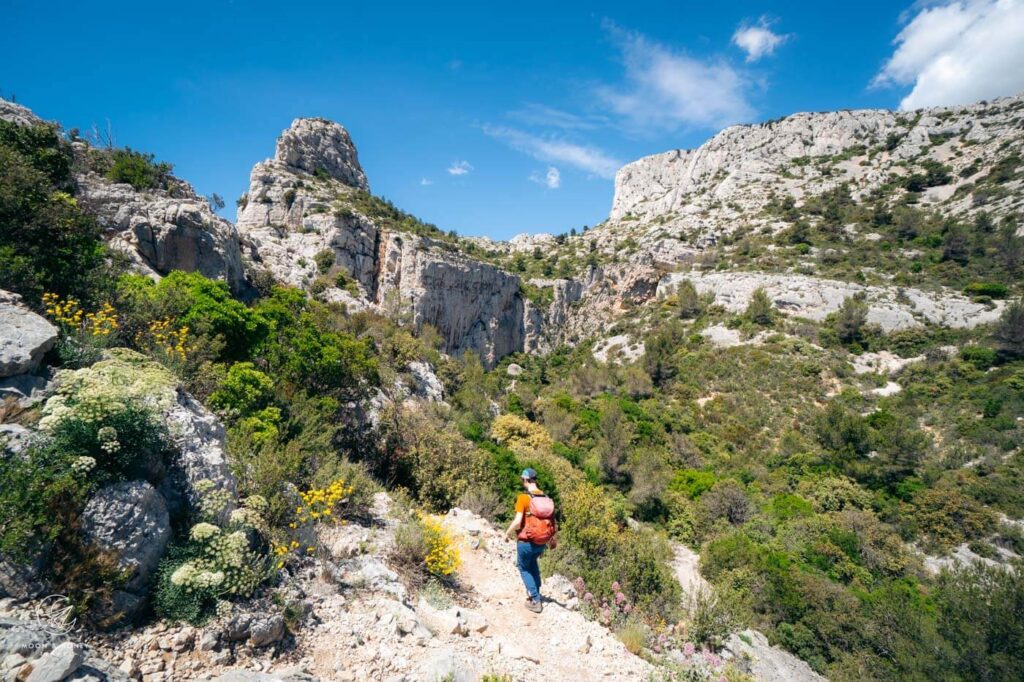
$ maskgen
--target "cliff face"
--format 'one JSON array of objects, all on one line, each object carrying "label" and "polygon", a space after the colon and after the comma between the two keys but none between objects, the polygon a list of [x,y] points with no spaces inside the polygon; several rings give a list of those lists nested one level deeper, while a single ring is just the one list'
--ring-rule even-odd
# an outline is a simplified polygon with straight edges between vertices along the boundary
[{"label": "cliff face", "polygon": [[252,268],[268,270],[276,280],[312,290],[325,299],[344,302],[352,309],[372,308],[408,319],[418,328],[428,324],[440,331],[446,352],[457,356],[468,350],[478,353],[486,366],[492,366],[502,357],[513,352],[539,349],[544,326],[542,316],[520,293],[519,279],[495,266],[468,258],[450,245],[422,235],[389,227],[381,217],[382,203],[371,196],[350,137],[342,126],[319,119],[298,119],[279,137],[274,158],[257,164],[251,174],[249,191],[238,214],[238,225]]},{"label": "cliff face", "polygon": [[[769,123],[728,127],[696,149],[672,151],[643,158],[624,166],[616,175],[614,199],[608,222],[662,227],[661,233],[708,239],[754,221],[773,195],[801,199],[823,193],[841,184],[848,184],[854,197],[860,198],[930,162],[948,165],[953,174],[950,182],[928,189],[920,199],[924,205],[941,206],[951,213],[969,212],[977,208],[969,199],[954,196],[957,188],[981,177],[1004,158],[1008,144],[1024,138],[1020,123],[1024,105],[1024,95],[961,107],[938,108],[900,113],[884,110],[863,110],[797,114]],[[986,206],[988,212],[1005,213],[1020,207],[1020,194]]]}]

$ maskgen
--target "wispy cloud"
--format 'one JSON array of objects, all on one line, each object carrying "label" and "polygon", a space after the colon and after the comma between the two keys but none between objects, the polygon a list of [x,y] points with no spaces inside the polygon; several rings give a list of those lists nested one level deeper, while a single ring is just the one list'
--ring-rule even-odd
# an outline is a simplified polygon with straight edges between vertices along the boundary
[{"label": "wispy cloud", "polygon": [[535,171],[527,178],[532,182],[544,185],[550,189],[558,189],[561,184],[561,175],[559,169],[553,166],[549,166],[544,174],[539,171]]},{"label": "wispy cloud", "polygon": [[893,41],[897,49],[873,80],[871,86],[914,85],[911,91],[901,102],[901,108],[910,109],[941,105],[965,104],[984,99],[1017,93],[1024,89],[1024,0],[945,0],[939,4],[930,3],[916,13]]},{"label": "wispy cloud", "polygon": [[626,124],[636,130],[657,130],[671,131],[684,127],[714,128],[750,119],[755,112],[746,95],[752,84],[745,74],[723,60],[694,58],[651,40],[640,33],[623,29],[607,20],[604,27],[620,50],[625,69],[624,82],[618,86],[602,85],[596,89],[597,96],[612,112],[623,118]]},{"label": "wispy cloud", "polygon": [[566,164],[604,178],[613,178],[622,163],[599,148],[550,137],[543,137],[512,128],[501,126],[486,125],[482,127],[486,134],[507,144],[511,147],[542,161]]},{"label": "wispy cloud", "polygon": [[748,63],[755,62],[763,57],[772,55],[776,48],[788,40],[789,36],[773,32],[770,27],[771,23],[767,17],[763,16],[755,23],[743,22],[733,34],[732,43],[747,53],[746,59]]},{"label": "wispy cloud", "polygon": [[422,186],[429,186],[433,184],[433,182],[430,178],[422,177],[419,184]]},{"label": "wispy cloud", "polygon": [[569,112],[542,104],[536,103],[528,103],[518,109],[508,112],[509,117],[525,124],[569,130],[593,130],[608,124],[607,118],[602,116],[582,115]]},{"label": "wispy cloud", "polygon": [[468,161],[462,160],[457,160],[446,170],[450,175],[457,176],[462,176],[468,174],[475,169]]}]

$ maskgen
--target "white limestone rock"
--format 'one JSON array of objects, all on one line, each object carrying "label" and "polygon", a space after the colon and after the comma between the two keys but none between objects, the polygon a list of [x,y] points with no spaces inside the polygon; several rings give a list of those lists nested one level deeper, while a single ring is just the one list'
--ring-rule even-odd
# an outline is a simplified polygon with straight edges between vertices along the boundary
[{"label": "white limestone rock", "polygon": [[[217,215],[211,210],[205,198],[199,197],[187,183],[176,181],[174,193],[162,190],[139,191],[127,184],[113,183],[95,173],[89,172],[77,176],[78,190],[77,198],[84,210],[96,216],[100,225],[107,229],[110,246],[126,254],[143,273],[159,276],[174,270],[197,272],[207,277],[226,281],[235,291],[242,290],[244,275],[238,235],[233,224]],[[79,154],[86,153],[81,143],[75,143]]]},{"label": "white limestone rock", "polygon": [[58,330],[48,321],[22,305],[19,295],[0,290],[0,378],[25,374],[37,368],[44,354],[53,347],[58,337]]},{"label": "white limestone rock", "polygon": [[956,328],[970,328],[998,320],[1004,304],[1000,302],[990,306],[974,302],[959,294],[950,292],[936,293],[907,288],[871,286],[799,275],[787,275],[756,272],[679,272],[665,275],[658,284],[658,297],[668,295],[683,280],[690,280],[700,294],[712,294],[716,302],[732,312],[743,312],[754,291],[762,287],[778,309],[788,315],[821,321],[839,309],[846,298],[864,294],[869,308],[867,322],[878,325],[887,332],[915,327],[925,322]]}]

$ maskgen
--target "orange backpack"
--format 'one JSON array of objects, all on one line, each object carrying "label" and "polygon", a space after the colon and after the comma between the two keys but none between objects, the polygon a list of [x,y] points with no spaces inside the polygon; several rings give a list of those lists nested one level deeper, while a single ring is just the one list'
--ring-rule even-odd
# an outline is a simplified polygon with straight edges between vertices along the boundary
[{"label": "orange backpack", "polygon": [[532,495],[524,519],[523,526],[518,536],[519,540],[525,540],[537,545],[547,544],[554,536],[556,532],[556,526],[554,518],[555,509],[553,499],[543,494]]}]

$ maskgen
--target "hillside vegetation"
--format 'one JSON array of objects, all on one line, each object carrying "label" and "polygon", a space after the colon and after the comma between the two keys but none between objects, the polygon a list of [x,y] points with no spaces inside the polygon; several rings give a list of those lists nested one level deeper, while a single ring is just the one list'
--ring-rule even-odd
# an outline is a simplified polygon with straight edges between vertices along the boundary
[{"label": "hillside vegetation", "polygon": [[[901,181],[855,197],[847,183],[799,202],[777,195],[763,209],[777,229],[738,228],[705,251],[697,269],[802,272],[844,280],[957,290],[985,305],[1003,304],[998,322],[965,330],[926,325],[889,332],[867,322],[866,304],[853,296],[824,321],[790,317],[759,289],[744,312],[730,312],[686,282],[667,295],[627,307],[607,332],[643,342],[644,353],[593,358],[594,336],[543,354],[508,354],[489,372],[473,352],[449,358],[437,330],[368,308],[357,312],[307,291],[264,279],[242,293],[195,272],[171,271],[157,281],[137,273],[105,243],[94,218],[79,207],[71,168],[84,162],[57,128],[0,122],[0,283],[60,329],[59,338],[43,364],[61,372],[56,393],[28,407],[11,398],[0,405],[0,419],[35,432],[25,447],[0,459],[0,558],[18,565],[42,563],[41,574],[92,629],[125,623],[116,595],[134,581],[112,557],[81,540],[85,505],[107,486],[142,481],[161,491],[174,486],[175,437],[166,415],[185,392],[224,423],[232,486],[196,485],[170,513],[173,531],[131,622],[159,618],[201,624],[256,599],[288,614],[289,626],[302,627],[282,594],[319,550],[314,529],[369,518],[372,493],[384,487],[406,508],[393,556],[411,590],[459,599],[458,562],[449,537],[427,515],[461,507],[499,524],[508,523],[523,467],[533,467],[560,511],[560,544],[541,560],[545,575],[560,573],[584,588],[583,613],[614,631],[629,649],[654,661],[671,648],[721,648],[730,634],[752,626],[832,680],[1015,680],[1024,678],[1024,306],[1020,284],[1024,250],[1016,209],[948,214],[914,196],[949,180],[950,170],[924,163]],[[345,195],[346,205],[390,228],[419,234],[517,272],[544,276],[573,273],[611,257],[587,251],[594,234],[563,237],[555,259],[468,245],[360,190]],[[171,191],[170,167],[135,151],[105,153],[93,169],[143,190]],[[957,191],[1000,201],[1021,176],[1016,147],[992,169]],[[695,549],[712,592],[685,595],[670,567],[675,542]],[[795,168],[822,167],[885,151],[866,146],[839,159],[802,161]],[[422,387],[427,371],[438,378],[444,394],[428,399]],[[668,665],[668,679],[706,679]],[[974,560],[957,566],[945,558],[953,551]]]}]

